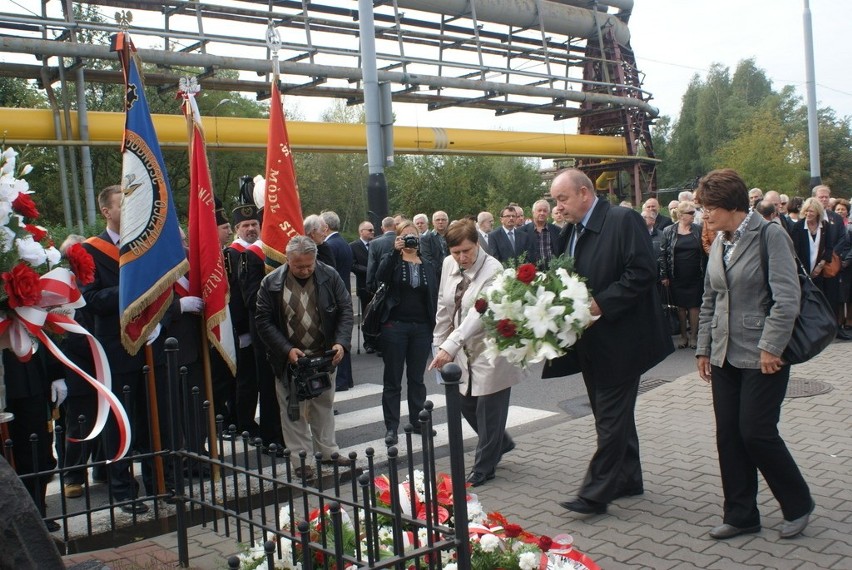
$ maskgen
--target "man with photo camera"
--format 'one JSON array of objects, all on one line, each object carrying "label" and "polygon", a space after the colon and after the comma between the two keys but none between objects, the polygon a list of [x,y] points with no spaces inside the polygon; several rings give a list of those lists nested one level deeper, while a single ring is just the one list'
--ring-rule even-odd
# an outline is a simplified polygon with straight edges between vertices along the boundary
[{"label": "man with photo camera", "polygon": [[[289,449],[295,454],[302,450],[322,453],[324,463],[348,467],[351,462],[345,458],[331,459],[339,449],[336,442],[333,410],[336,367],[350,348],[353,323],[353,314],[350,294],[336,270],[317,260],[317,246],[310,237],[296,236],[290,240],[286,248],[287,262],[263,278],[257,297],[256,325],[276,377],[276,391],[280,409],[283,437]],[[296,477],[312,478],[313,472],[309,467],[303,474],[297,467]]]}]

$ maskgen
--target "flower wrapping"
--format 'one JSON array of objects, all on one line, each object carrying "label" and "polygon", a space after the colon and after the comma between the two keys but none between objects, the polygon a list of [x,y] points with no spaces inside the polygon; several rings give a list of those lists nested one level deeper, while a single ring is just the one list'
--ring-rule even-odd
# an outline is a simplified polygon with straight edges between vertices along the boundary
[{"label": "flower wrapping", "polygon": [[573,260],[569,257],[561,256],[551,260],[549,271],[537,271],[534,265],[530,263],[507,269],[497,275],[492,284],[477,301],[475,307],[480,314],[485,328],[488,333],[485,340],[487,353],[494,356],[502,356],[512,363],[523,367],[548,359],[553,359],[563,355],[577,342],[583,332],[594,320],[590,311],[591,297],[583,279],[572,272]]}]

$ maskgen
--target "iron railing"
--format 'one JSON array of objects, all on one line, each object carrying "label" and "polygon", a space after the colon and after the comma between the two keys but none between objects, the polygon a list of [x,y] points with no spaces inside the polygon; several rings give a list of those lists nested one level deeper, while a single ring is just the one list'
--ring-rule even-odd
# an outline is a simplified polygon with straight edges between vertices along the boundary
[{"label": "iron railing", "polygon": [[[172,488],[159,493],[151,490],[136,498],[118,502],[109,490],[109,475],[104,489],[84,476],[81,507],[77,507],[62,493],[69,473],[107,464],[104,460],[40,471],[37,438],[30,438],[36,472],[20,475],[21,480],[41,484],[57,476],[60,492],[50,496],[45,521],[60,521],[66,553],[97,549],[142,535],[151,536],[176,531],[179,563],[189,567],[188,529],[199,524],[236,541],[245,545],[262,544],[271,569],[275,559],[288,558],[305,569],[351,566],[358,568],[441,568],[450,557],[460,570],[470,568],[463,447],[458,382],[460,371],[445,367],[444,384],[446,388],[452,491],[452,527],[438,515],[439,480],[448,476],[436,472],[431,401],[419,417],[420,429],[405,425],[403,452],[388,442],[387,464],[377,461],[374,448],[367,448],[361,458],[354,452],[349,453],[350,466],[326,465],[320,453],[311,457],[303,450],[296,453],[249,438],[248,432],[237,434],[234,426],[224,427],[222,417],[218,415],[215,434],[206,431],[209,403],[202,400],[198,387],[186,390],[186,371],[177,372],[177,340],[166,340],[168,367],[168,418],[181,418],[182,429],[169,429],[168,450],[132,454],[131,473],[136,480],[135,462],[162,462]],[[140,503],[152,506],[150,514],[121,514],[121,507]],[[205,440],[215,444],[219,457],[214,459],[204,445]],[[229,567],[238,568],[241,560],[235,556],[228,561]],[[10,457],[14,443],[5,441],[6,457]],[[86,433],[86,418],[80,416],[81,432]],[[409,496],[419,490],[422,502]],[[417,437],[422,449],[414,452]],[[57,505],[60,513],[51,513]]]}]

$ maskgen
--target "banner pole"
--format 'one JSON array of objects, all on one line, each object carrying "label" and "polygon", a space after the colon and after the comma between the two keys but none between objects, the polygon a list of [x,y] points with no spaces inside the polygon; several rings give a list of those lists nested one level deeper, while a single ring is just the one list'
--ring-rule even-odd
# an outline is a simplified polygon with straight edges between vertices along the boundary
[{"label": "banner pole", "polygon": [[159,418],[159,413],[153,353],[150,345],[146,343],[145,348],[146,363],[148,367],[148,373],[147,377],[149,401],[150,431],[154,456],[154,464],[156,480],[156,489],[158,495],[165,495],[164,468],[162,458],[159,454],[162,450],[162,445]]}]

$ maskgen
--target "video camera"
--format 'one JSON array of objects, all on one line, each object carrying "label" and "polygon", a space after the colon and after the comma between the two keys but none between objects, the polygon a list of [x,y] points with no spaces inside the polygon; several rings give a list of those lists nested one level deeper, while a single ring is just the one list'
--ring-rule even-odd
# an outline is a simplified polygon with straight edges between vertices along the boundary
[{"label": "video camera", "polygon": [[288,404],[288,417],[293,421],[299,420],[299,402],[315,398],[331,388],[331,374],[334,370],[333,358],[336,353],[334,349],[317,356],[306,356],[298,359],[296,364],[289,364],[289,378],[290,384]]}]

